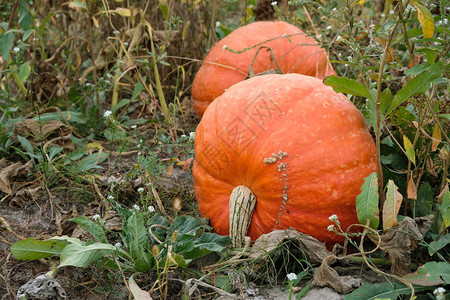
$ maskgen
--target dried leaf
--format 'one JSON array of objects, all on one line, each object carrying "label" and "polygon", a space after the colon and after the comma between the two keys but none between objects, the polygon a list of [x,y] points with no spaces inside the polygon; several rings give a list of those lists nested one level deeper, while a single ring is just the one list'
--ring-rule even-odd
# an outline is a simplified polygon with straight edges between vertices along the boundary
[{"label": "dried leaf", "polygon": [[19,179],[27,176],[31,171],[32,165],[32,161],[27,162],[24,166],[21,162],[14,163],[8,166],[6,159],[0,159],[0,165],[2,168],[0,171],[0,191],[1,191],[7,194],[11,194],[15,191],[14,182]]},{"label": "dried leaf", "polygon": [[316,270],[313,277],[312,286],[319,286],[323,287],[327,286],[332,288],[337,292],[346,294],[359,287],[362,285],[362,280],[358,278],[354,278],[351,276],[339,276],[337,272],[332,268],[329,265],[335,261],[334,256],[328,256]]},{"label": "dried leaf", "polygon": [[148,292],[141,289],[140,288],[136,283],[132,275],[129,280],[129,284],[130,290],[135,300],[153,300]]},{"label": "dried leaf", "polygon": [[413,176],[411,176],[407,186],[407,197],[408,199],[417,200],[417,188],[412,177]]},{"label": "dried leaf", "polygon": [[383,229],[385,232],[388,228],[392,228],[398,225],[397,217],[403,198],[403,197],[398,191],[398,189],[394,183],[393,180],[389,180],[387,187],[386,199],[384,203],[383,210]]},{"label": "dried leaf", "polygon": [[442,140],[441,132],[439,127],[436,123],[433,131],[432,140],[432,151],[436,151],[439,144]]},{"label": "dried leaf", "polygon": [[259,257],[262,257],[279,246],[279,244],[286,240],[292,240],[297,242],[300,249],[305,255],[307,260],[317,264],[322,262],[325,258],[331,254],[326,248],[324,244],[320,242],[316,239],[310,236],[297,231],[293,229],[288,229],[286,230],[276,230],[269,233],[261,235],[255,242],[251,250],[249,257],[255,259]]},{"label": "dried leaf", "polygon": [[[399,224],[398,226],[389,231],[383,233],[381,237],[380,249],[388,254],[392,262],[391,273],[401,276],[410,273],[411,257],[410,258],[411,248],[416,247],[416,242],[423,239],[422,231],[415,220],[409,217],[405,217]],[[368,235],[373,242],[378,242],[378,238],[372,235]]]}]

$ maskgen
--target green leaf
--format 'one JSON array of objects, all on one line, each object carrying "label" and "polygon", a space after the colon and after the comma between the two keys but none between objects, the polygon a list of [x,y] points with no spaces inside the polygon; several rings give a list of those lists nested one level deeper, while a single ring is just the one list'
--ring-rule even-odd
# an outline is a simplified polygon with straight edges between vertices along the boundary
[{"label": "green leaf", "polygon": [[59,111],[61,112],[56,112],[46,113],[39,116],[36,116],[32,119],[36,121],[41,121],[43,122],[51,120],[57,120],[66,121],[70,123],[86,124],[86,121],[82,119],[83,116],[81,112],[67,111]]},{"label": "green leaf", "polygon": [[89,218],[85,217],[76,217],[69,220],[72,221],[76,223],[86,230],[98,241],[102,243],[108,243],[108,241],[105,233],[102,226],[95,222]]},{"label": "green leaf", "polygon": [[19,80],[23,85],[23,83],[29,76],[31,71],[31,67],[29,63],[30,62],[26,62],[22,64],[19,70]]},{"label": "green leaf", "polygon": [[67,245],[61,253],[61,260],[59,268],[65,266],[87,267],[92,263],[98,260],[107,254],[112,254],[116,251],[116,247],[110,244],[100,243],[95,243],[87,246],[77,244],[73,244]]},{"label": "green leaf", "polygon": [[356,82],[355,80],[343,77],[338,77],[333,75],[325,78],[324,83],[329,86],[333,87],[334,91],[340,93],[340,92],[353,95],[362,97],[373,100],[371,96],[367,87],[362,84]]},{"label": "green leaf", "polygon": [[15,36],[13,32],[12,31],[8,31],[3,33],[0,35],[0,54],[5,61],[8,62],[10,58],[9,52],[10,52],[14,44]]},{"label": "green leaf", "polygon": [[206,255],[213,252],[219,252],[223,251],[226,246],[230,244],[230,238],[227,236],[221,236],[215,233],[209,233],[205,232],[198,238],[192,238],[192,243],[180,244],[176,244],[174,248],[175,252],[183,255],[184,258],[192,260]]},{"label": "green leaf", "polygon": [[422,73],[427,70],[430,66],[428,63],[421,63],[423,64],[416,65],[405,71],[405,75],[410,76],[415,76]]},{"label": "green leaf", "polygon": [[[361,287],[346,295],[344,299],[347,300],[359,300],[363,299],[366,300],[389,299],[393,300],[397,299],[401,295],[407,295],[411,294],[411,289],[403,284],[399,284],[388,282],[373,284],[368,283],[364,283]],[[416,292],[429,289],[424,287],[423,287],[414,287]]]},{"label": "green leaf", "polygon": [[443,118],[450,119],[450,114],[439,114],[438,116]]},{"label": "green leaf", "polygon": [[32,19],[30,14],[28,10],[28,5],[27,1],[23,0],[19,0],[20,7],[19,10],[20,14],[19,23],[24,30],[29,30],[31,27]]},{"label": "green leaf", "polygon": [[15,243],[10,247],[11,252],[16,259],[23,260],[35,260],[52,256],[53,255],[59,255],[63,250],[66,246],[66,242],[62,241],[53,241],[49,240],[45,241],[41,241],[31,238],[22,240]]},{"label": "green leaf", "polygon": [[[132,101],[136,99],[139,94],[141,93],[144,88],[144,87],[141,81],[138,81],[135,86],[134,90],[133,91],[132,97],[131,99]],[[145,76],[143,79],[144,83],[145,81]]]},{"label": "green leaf", "polygon": [[409,160],[415,165],[415,151],[413,146],[411,142],[406,135],[403,135],[403,140],[406,154]]},{"label": "green leaf", "polygon": [[140,258],[141,256],[142,249],[149,248],[149,245],[147,237],[147,230],[144,224],[144,216],[142,212],[135,210],[133,210],[131,215],[123,222],[123,228],[122,237],[125,244],[132,257],[136,259]]},{"label": "green leaf", "polygon": [[441,212],[443,219],[444,225],[445,227],[449,227],[450,225],[450,191],[447,191],[444,195],[441,205]]},{"label": "green leaf", "polygon": [[430,242],[428,249],[429,255],[431,256],[438,252],[440,250],[450,244],[450,233],[447,233],[436,241],[434,241]]},{"label": "green leaf", "polygon": [[383,206],[383,230],[394,227],[398,225],[397,217],[403,198],[403,197],[398,191],[398,189],[393,180],[389,180],[387,186],[386,199]]},{"label": "green leaf", "polygon": [[416,77],[407,82],[402,88],[395,96],[393,100],[391,105],[386,114],[390,114],[393,110],[401,104],[408,100],[412,97],[429,89],[432,81],[437,78],[440,77],[444,69],[444,64],[441,62],[434,64],[430,66],[429,70],[420,74]]},{"label": "green leaf", "polygon": [[422,27],[423,33],[425,38],[429,38],[433,37],[434,31],[434,21],[433,16],[429,10],[427,8],[416,1],[413,1],[413,5],[417,8],[418,15],[418,19]]},{"label": "green leaf", "polygon": [[427,262],[424,266],[419,268],[416,272],[412,274],[406,275],[402,278],[414,284],[424,286],[431,286],[444,284],[450,284],[450,264],[446,262],[442,262],[430,261],[432,262]]},{"label": "green leaf", "polygon": [[378,204],[379,200],[378,189],[378,182],[377,173],[373,172],[367,177],[363,180],[365,181],[361,188],[361,193],[357,196],[356,201],[356,208],[359,222],[364,225],[366,224],[366,219],[370,220],[370,228],[377,229],[379,222],[379,209]]}]

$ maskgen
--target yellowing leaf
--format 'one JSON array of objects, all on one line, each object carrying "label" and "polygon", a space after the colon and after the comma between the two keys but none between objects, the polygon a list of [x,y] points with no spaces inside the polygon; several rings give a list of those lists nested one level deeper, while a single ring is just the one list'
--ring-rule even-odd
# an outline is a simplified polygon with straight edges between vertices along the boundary
[{"label": "yellowing leaf", "polygon": [[417,188],[415,184],[412,176],[411,176],[407,186],[407,197],[408,199],[417,200]]},{"label": "yellowing leaf", "polygon": [[398,225],[397,217],[403,198],[403,197],[398,191],[398,189],[393,181],[389,180],[387,187],[386,199],[384,203],[383,210],[383,230],[394,227]]},{"label": "yellowing leaf", "polygon": [[433,17],[431,13],[427,8],[416,1],[413,1],[413,5],[417,8],[418,15],[418,19],[422,27],[423,32],[425,38],[429,38],[433,37],[434,31],[434,21]]},{"label": "yellowing leaf", "polygon": [[407,156],[410,161],[415,165],[415,153],[414,148],[411,142],[406,135],[403,135],[403,138],[405,150]]},{"label": "yellowing leaf", "polygon": [[442,140],[441,132],[439,126],[436,124],[434,128],[432,138],[433,138],[432,143],[432,151],[436,151],[439,144]]},{"label": "yellowing leaf", "polygon": [[98,149],[102,147],[102,144],[97,142],[91,142],[93,143],[88,143],[86,146],[86,150],[94,149]]},{"label": "yellowing leaf", "polygon": [[365,2],[365,0],[360,0],[359,3],[361,5],[363,5]]},{"label": "yellowing leaf", "polygon": [[73,1],[72,1],[67,5],[71,8],[80,8],[88,10],[87,9],[86,2],[82,0],[75,0]]}]

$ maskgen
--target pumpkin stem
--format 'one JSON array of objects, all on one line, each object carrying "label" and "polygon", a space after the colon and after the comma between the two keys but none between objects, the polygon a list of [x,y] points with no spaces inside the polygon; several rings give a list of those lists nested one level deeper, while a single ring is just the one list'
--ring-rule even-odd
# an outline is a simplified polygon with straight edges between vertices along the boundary
[{"label": "pumpkin stem", "polygon": [[244,239],[247,234],[248,229],[250,225],[252,215],[256,206],[256,197],[251,190],[247,187],[242,185],[234,188],[230,196],[229,209],[229,218],[230,238],[231,238],[233,247],[242,247]]}]

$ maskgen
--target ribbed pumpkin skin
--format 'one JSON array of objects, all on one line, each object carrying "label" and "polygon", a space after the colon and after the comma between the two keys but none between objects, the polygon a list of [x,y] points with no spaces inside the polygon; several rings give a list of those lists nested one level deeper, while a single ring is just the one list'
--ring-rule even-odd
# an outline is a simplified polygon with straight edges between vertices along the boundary
[{"label": "ribbed pumpkin skin", "polygon": [[[195,145],[194,186],[200,212],[203,217],[209,218],[212,225],[220,235],[229,235],[229,197],[234,187],[244,185],[250,188],[256,196],[257,202],[248,234],[253,240],[273,230],[292,227],[331,245],[335,242],[342,242],[344,238],[326,230],[328,225],[333,224],[328,218],[333,214],[337,215],[344,230],[351,224],[358,223],[355,206],[355,200],[366,177],[377,169],[376,152],[373,140],[367,129],[363,116],[343,94],[336,93],[316,78],[297,74],[281,75],[263,75],[254,77],[234,85],[212,103],[204,115],[196,131]],[[271,164],[265,164],[263,160],[280,151],[286,152],[287,156]],[[280,163],[287,163],[287,170],[279,170]],[[283,210],[283,193],[289,198]]]},{"label": "ribbed pumpkin skin", "polygon": [[[246,25],[237,29],[216,44],[207,55],[193,82],[192,93],[193,107],[200,118],[210,103],[232,85],[245,79],[248,74],[251,65],[255,74],[277,68],[273,62],[270,53],[267,49],[261,49],[252,66],[252,62],[258,50],[262,46],[270,47],[279,66],[284,73],[297,73],[317,77],[321,79],[329,75],[335,74],[327,59],[325,52],[316,41],[294,25],[281,21],[261,21]],[[224,50],[224,46],[236,51],[242,50],[276,37],[297,34],[289,37],[290,41],[286,38],[279,38],[268,42],[244,52],[237,54]]]}]

